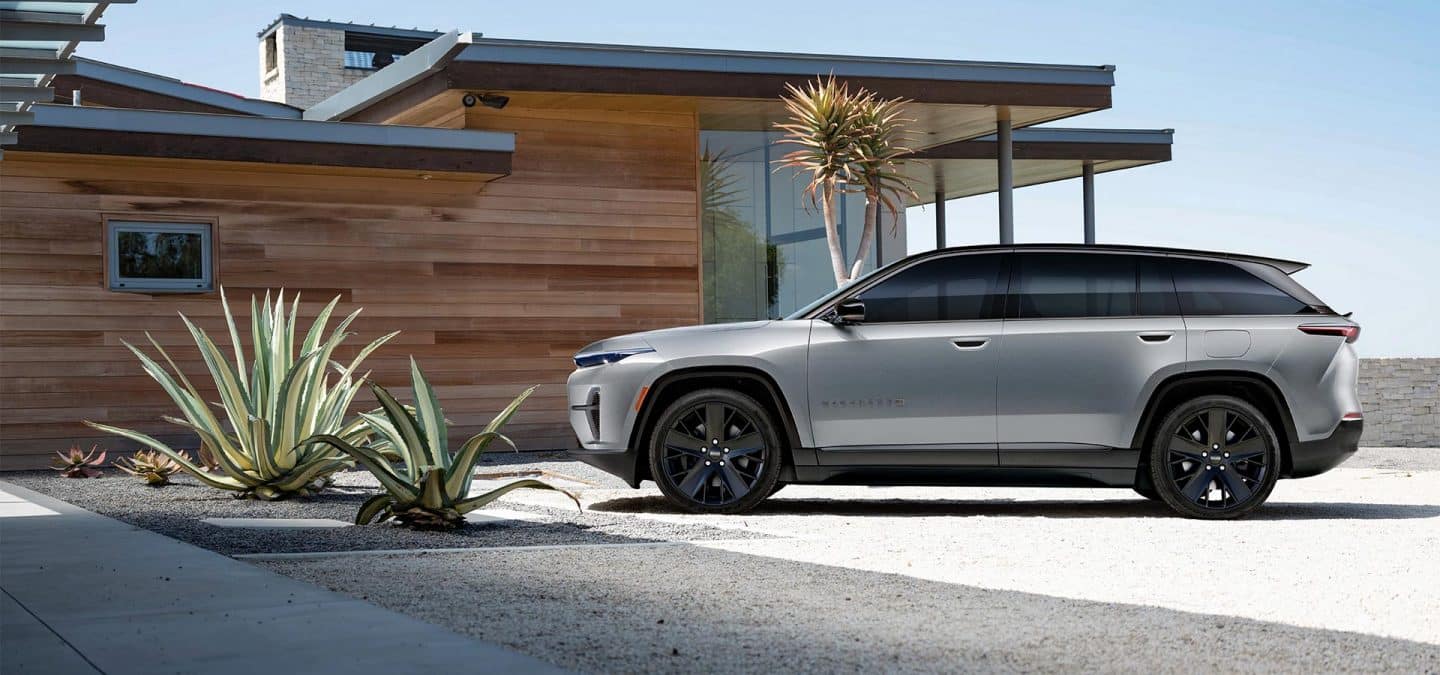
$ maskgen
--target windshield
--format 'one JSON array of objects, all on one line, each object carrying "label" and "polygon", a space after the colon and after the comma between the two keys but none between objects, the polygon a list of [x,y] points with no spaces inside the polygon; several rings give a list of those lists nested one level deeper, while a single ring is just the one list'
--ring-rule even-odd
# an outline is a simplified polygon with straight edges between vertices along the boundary
[{"label": "windshield", "polygon": [[808,314],[846,292],[853,285],[893,266],[894,262],[881,267],[877,268],[856,278],[849,283],[825,294],[791,314],[782,318],[786,320],[794,320],[803,318]]}]

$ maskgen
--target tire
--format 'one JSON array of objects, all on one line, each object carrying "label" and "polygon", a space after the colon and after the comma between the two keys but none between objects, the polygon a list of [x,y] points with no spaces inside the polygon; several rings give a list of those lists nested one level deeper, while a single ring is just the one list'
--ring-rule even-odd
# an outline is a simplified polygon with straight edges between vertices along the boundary
[{"label": "tire", "polygon": [[[683,510],[699,513],[740,513],[752,509],[776,490],[782,466],[781,433],[771,414],[759,403],[745,394],[730,389],[703,389],[683,395],[664,409],[652,431],[649,455],[651,475],[668,501]],[[712,426],[721,427],[721,434],[712,433]],[[737,440],[742,446],[732,446]]]},{"label": "tire", "polygon": [[1160,500],[1183,516],[1201,519],[1233,519],[1252,513],[1269,497],[1280,474],[1280,445],[1272,423],[1262,412],[1248,402],[1232,396],[1213,395],[1195,398],[1175,407],[1165,416],[1149,450],[1150,478]]}]

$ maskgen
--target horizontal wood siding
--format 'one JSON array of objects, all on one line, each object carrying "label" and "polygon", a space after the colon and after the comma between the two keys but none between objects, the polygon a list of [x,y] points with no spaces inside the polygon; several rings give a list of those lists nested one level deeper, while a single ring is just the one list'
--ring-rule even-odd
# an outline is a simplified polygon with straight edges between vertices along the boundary
[{"label": "horizontal wood siding", "polygon": [[700,322],[694,114],[507,109],[496,119],[450,113],[434,121],[518,132],[512,176],[487,184],[450,175],[423,180],[414,172],[6,152],[0,172],[0,469],[34,467],[53,451],[76,443],[128,450],[125,440],[98,434],[79,423],[86,418],[136,428],[188,448],[194,442],[158,418],[174,410],[158,385],[147,377],[122,343],[145,344],[148,330],[193,377],[204,369],[176,314],[181,311],[228,345],[217,295],[146,295],[108,292],[103,284],[102,216],[191,216],[216,219],[217,280],[247,319],[249,297],[268,288],[302,292],[301,314],[310,318],[331,296],[340,295],[342,312],[364,307],[346,355],[381,334],[400,329],[403,334],[368,360],[373,379],[408,397],[408,357],[413,354],[433,379],[456,435],[471,435],[527,384],[544,385],[508,429],[522,448],[560,448],[571,444],[563,391],[572,353],[590,341],[625,332]]}]

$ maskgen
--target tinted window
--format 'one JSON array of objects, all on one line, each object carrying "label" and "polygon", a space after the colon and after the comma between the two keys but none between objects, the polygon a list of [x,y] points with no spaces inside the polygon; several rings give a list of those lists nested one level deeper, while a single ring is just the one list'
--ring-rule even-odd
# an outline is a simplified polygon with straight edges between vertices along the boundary
[{"label": "tinted window", "polygon": [[858,295],[865,302],[866,322],[890,322],[960,320],[999,318],[1003,308],[1007,280],[1006,257],[1001,254],[951,256],[927,261],[908,268]]},{"label": "tinted window", "polygon": [[1136,311],[1137,264],[1133,256],[1097,254],[1033,253],[1016,256],[1016,299],[1019,318],[1046,318],[1132,316]]},{"label": "tinted window", "polygon": [[1182,311],[1188,315],[1280,315],[1314,313],[1314,309],[1234,264],[1215,261],[1182,259],[1176,258],[1171,261],[1175,285]]},{"label": "tinted window", "polygon": [[1140,316],[1173,316],[1179,314],[1179,306],[1167,259],[1154,257],[1138,257],[1139,275],[1139,286],[1138,307]]}]

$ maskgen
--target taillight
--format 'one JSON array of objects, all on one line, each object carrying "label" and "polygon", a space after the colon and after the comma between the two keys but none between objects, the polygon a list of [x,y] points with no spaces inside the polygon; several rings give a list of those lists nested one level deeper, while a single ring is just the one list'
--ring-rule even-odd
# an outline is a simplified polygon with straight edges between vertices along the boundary
[{"label": "taillight", "polygon": [[1313,335],[1339,336],[1345,338],[1346,343],[1353,343],[1357,341],[1360,333],[1360,326],[1352,324],[1335,325],[1319,324],[1299,325],[1299,330],[1305,333]]}]

